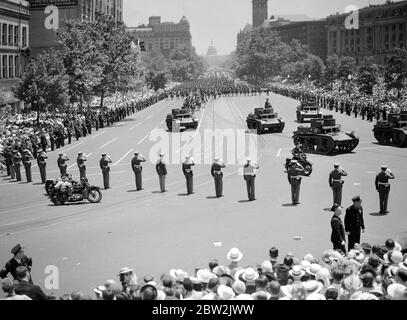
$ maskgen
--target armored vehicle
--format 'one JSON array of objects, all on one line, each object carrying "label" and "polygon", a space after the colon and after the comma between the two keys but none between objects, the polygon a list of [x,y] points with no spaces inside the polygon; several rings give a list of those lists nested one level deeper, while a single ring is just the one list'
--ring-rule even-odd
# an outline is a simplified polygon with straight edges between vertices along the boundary
[{"label": "armored vehicle", "polygon": [[274,112],[273,108],[256,108],[253,113],[248,115],[246,122],[249,129],[256,129],[258,134],[262,134],[267,131],[270,132],[275,132],[280,133],[284,130],[285,124],[282,118],[278,116],[278,114]]},{"label": "armored vehicle", "polygon": [[375,137],[380,144],[399,147],[407,147],[407,111],[402,111],[398,114],[388,114],[388,121],[378,121],[373,130]]},{"label": "armored vehicle", "polygon": [[198,119],[195,118],[193,113],[191,109],[185,108],[181,109],[173,109],[171,114],[167,114],[166,122],[168,130],[172,131],[173,127],[173,121],[175,121],[179,127],[180,130],[193,129],[197,129],[198,125]]},{"label": "armored vehicle", "polygon": [[301,102],[301,104],[297,109],[297,122],[300,123],[310,122],[313,119],[320,119],[324,118],[322,113],[318,107],[316,101],[303,101],[305,102]]}]

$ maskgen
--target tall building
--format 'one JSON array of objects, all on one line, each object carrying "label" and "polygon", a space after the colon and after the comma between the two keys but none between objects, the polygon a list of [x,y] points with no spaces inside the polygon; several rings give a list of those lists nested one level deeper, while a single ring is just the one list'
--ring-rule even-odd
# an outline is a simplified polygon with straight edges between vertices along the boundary
[{"label": "tall building", "polygon": [[263,22],[268,19],[268,0],[252,0],[252,9],[253,21],[252,26],[255,28],[262,26]]},{"label": "tall building", "polygon": [[381,5],[373,5],[360,9],[358,13],[359,18],[358,21],[359,25],[357,29],[350,29],[345,22],[350,13],[332,15],[327,18],[328,26],[328,55],[334,55],[332,54],[351,56],[355,58],[359,61],[367,56],[374,56],[376,63],[382,64],[386,63],[388,54],[395,48],[407,48],[407,1],[402,1],[396,2],[386,1],[386,3]]},{"label": "tall building", "polygon": [[0,24],[1,28],[0,45],[0,107],[6,105],[10,105],[14,111],[19,111],[23,108],[24,104],[13,95],[11,88],[18,83],[18,80],[24,70],[29,54],[29,18],[29,2],[22,0],[0,0]]},{"label": "tall building", "polygon": [[129,27],[128,30],[133,33],[135,37],[144,41],[146,50],[149,51],[158,51],[167,57],[172,50],[176,48],[192,48],[192,37],[190,31],[190,25],[186,17],[184,15],[178,23],[170,22],[161,22],[161,16],[151,16],[148,25],[141,25],[137,27]]},{"label": "tall building", "polygon": [[63,28],[66,20],[75,19],[94,20],[96,15],[96,11],[101,11],[112,16],[118,21],[123,21],[123,0],[46,0],[27,0],[30,4],[30,13],[31,17],[30,26],[30,33],[32,54],[35,55],[45,50],[58,45],[57,41],[56,32],[53,30],[48,30],[45,26],[45,18],[50,15],[45,12],[45,8],[49,5],[55,5],[59,11],[59,28]]}]

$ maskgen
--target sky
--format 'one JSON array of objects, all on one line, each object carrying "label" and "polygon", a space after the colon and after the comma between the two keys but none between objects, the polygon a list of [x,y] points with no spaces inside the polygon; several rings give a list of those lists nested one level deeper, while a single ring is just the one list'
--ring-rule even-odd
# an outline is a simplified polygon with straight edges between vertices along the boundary
[{"label": "sky", "polygon": [[[124,0],[124,21],[129,26],[136,26],[142,23],[148,24],[148,16],[161,16],[161,21],[178,22],[184,14],[190,23],[193,45],[199,54],[205,55],[212,40],[219,54],[228,54],[236,49],[237,33],[248,23],[252,23],[252,0]],[[347,7],[353,5],[361,8],[373,4],[382,4],[386,0],[268,0],[268,16],[283,14],[304,14],[312,18],[319,19],[337,12],[343,13]]]}]

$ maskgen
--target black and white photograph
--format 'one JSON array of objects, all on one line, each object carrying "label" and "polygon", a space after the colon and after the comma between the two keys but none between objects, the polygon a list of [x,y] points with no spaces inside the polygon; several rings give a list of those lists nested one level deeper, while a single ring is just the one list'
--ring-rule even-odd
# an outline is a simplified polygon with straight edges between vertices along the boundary
[{"label": "black and white photograph", "polygon": [[113,300],[157,300],[144,310],[156,319],[210,316],[259,318],[260,307],[255,300],[339,301],[370,300],[394,301],[407,300],[407,0],[54,0],[0,0],[0,303],[11,300],[98,301]]}]

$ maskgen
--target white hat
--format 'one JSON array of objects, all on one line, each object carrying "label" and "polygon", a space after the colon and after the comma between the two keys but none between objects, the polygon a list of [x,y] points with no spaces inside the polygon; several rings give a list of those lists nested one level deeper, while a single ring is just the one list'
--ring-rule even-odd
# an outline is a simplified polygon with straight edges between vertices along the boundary
[{"label": "white hat", "polygon": [[322,289],[323,288],[323,284],[320,282],[316,280],[309,280],[311,281],[302,282],[302,284],[306,291],[308,296],[309,295],[319,293]]},{"label": "white hat", "polygon": [[232,288],[229,287],[224,285],[220,285],[217,290],[217,293],[222,300],[229,300],[235,297],[235,294]]},{"label": "white hat", "polygon": [[233,299],[236,300],[241,300],[245,301],[254,300],[252,296],[248,294],[242,294],[237,296]]},{"label": "white hat", "polygon": [[290,271],[289,270],[289,275],[290,275],[295,278],[300,278],[304,276],[306,271],[302,270],[301,266],[295,265],[295,267],[294,265]]},{"label": "white hat", "polygon": [[305,260],[303,260],[300,265],[303,270],[305,271],[310,268],[311,264],[309,261]]},{"label": "white hat", "polygon": [[121,269],[120,270],[118,275],[129,273],[134,271],[136,269],[125,267]]},{"label": "white hat", "polygon": [[403,261],[405,262],[400,262],[399,267],[402,269],[407,270],[407,258]]},{"label": "white hat", "polygon": [[399,251],[393,251],[391,255],[391,260],[392,260],[394,264],[399,265],[403,260],[403,254]]},{"label": "white hat", "polygon": [[217,277],[217,276],[208,270],[206,269],[202,269],[197,271],[197,278],[201,280],[202,283],[208,284],[210,280]]},{"label": "white hat", "polygon": [[402,298],[406,293],[407,287],[401,284],[395,283],[396,284],[392,284],[387,288],[387,292],[390,297],[394,300],[396,300]]},{"label": "white hat", "polygon": [[254,281],[259,278],[259,274],[254,268],[250,267],[251,268],[244,269],[242,273],[242,279],[246,281]]},{"label": "white hat", "polygon": [[304,260],[309,261],[311,263],[314,259],[313,255],[311,254],[307,254],[304,258]]},{"label": "white hat", "polygon": [[310,275],[316,276],[316,275],[322,268],[323,267],[318,264],[311,264],[309,268],[306,269],[307,273],[312,274]]},{"label": "white hat", "polygon": [[354,293],[350,298],[350,300],[378,300],[378,298],[374,295],[368,292],[362,292],[361,291]]},{"label": "white hat", "polygon": [[189,274],[186,272],[180,269],[172,269],[171,271],[170,269],[169,275],[174,278],[174,279],[183,281],[185,278],[189,278]]},{"label": "white hat", "polygon": [[227,258],[229,261],[236,262],[240,261],[243,257],[243,253],[237,248],[232,248],[227,254]]},{"label": "white hat", "polygon": [[262,267],[263,272],[269,272],[273,273],[273,267],[271,261],[267,260],[265,261],[261,264],[261,269]]}]

